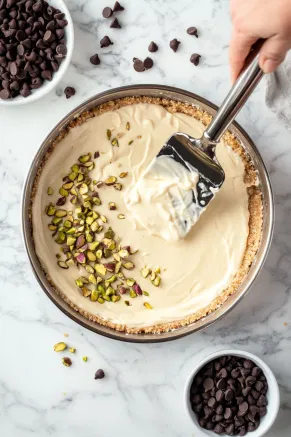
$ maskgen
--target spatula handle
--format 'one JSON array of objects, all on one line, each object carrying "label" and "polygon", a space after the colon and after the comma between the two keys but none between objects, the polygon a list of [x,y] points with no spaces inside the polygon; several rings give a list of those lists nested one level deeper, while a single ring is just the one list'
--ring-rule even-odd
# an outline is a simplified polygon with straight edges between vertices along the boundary
[{"label": "spatula handle", "polygon": [[264,74],[259,65],[259,51],[264,40],[259,40],[253,47],[252,51],[247,59],[244,67],[238,78],[229,92],[212,121],[204,133],[203,139],[204,147],[211,144],[216,144],[238,113],[261,79]]}]

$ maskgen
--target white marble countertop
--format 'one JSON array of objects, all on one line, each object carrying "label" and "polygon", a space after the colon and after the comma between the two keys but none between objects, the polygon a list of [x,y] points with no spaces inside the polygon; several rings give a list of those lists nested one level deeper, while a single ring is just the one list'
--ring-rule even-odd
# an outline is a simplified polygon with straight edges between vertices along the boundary
[{"label": "white marble countertop", "polygon": [[[63,437],[111,437],[115,435],[146,437],[194,437],[193,429],[185,414],[183,399],[183,385],[198,355],[229,346],[247,350],[258,354],[270,365],[278,378],[282,400],[278,420],[266,437],[289,437],[291,433],[291,372],[290,368],[291,326],[290,266],[291,260],[291,191],[289,178],[291,161],[290,136],[265,106],[263,83],[238,118],[258,146],[271,176],[276,202],[276,223],[273,244],[264,268],[248,296],[224,319],[205,331],[170,343],[146,345],[125,344],[93,334],[71,321],[52,304],[42,291],[31,271],[21,239],[20,222],[21,189],[29,164],[45,136],[61,117],[85,99],[108,88],[135,83],[159,83],[181,87],[199,94],[219,104],[229,88],[229,75],[227,63],[230,23],[227,0],[122,0],[127,10],[119,15],[123,30],[108,29],[108,23],[101,16],[102,7],[109,5],[105,0],[71,0],[67,2],[75,24],[76,41],[72,65],[59,87],[41,101],[22,107],[0,109],[0,178],[1,182],[0,227],[0,435],[8,437],[50,436]],[[55,343],[64,339],[64,332],[69,334],[68,342],[76,347],[78,352],[70,369],[64,367],[52,348]],[[136,73],[131,66],[133,56],[145,58],[148,54],[147,47],[152,39],[159,44],[160,51],[153,55],[155,66],[150,72]],[[107,49],[99,49],[99,41],[107,33],[116,44]],[[76,86],[77,94],[67,101],[62,93],[66,85]],[[193,51],[202,54],[201,63],[197,68],[188,61]],[[183,42],[175,55],[169,48],[169,41],[176,37]],[[102,64],[96,67],[89,63],[89,57],[96,52],[100,54]],[[96,369],[102,367],[106,373],[106,379],[96,382],[93,377]],[[191,24],[199,28],[199,39],[187,35],[186,30]],[[88,363],[82,362],[81,355],[89,355]]]}]

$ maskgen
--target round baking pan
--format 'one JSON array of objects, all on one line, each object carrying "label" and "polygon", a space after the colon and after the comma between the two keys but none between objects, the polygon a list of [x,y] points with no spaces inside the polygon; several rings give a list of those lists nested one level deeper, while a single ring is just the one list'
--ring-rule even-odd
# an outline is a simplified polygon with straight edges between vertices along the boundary
[{"label": "round baking pan", "polygon": [[259,187],[262,193],[263,201],[263,223],[261,243],[255,258],[247,275],[237,291],[231,296],[217,309],[205,317],[187,326],[171,331],[160,334],[129,334],[117,331],[89,320],[69,306],[57,293],[48,282],[36,255],[32,235],[30,215],[31,192],[37,172],[46,153],[51,144],[61,131],[83,112],[91,109],[112,100],[134,96],[144,96],[170,99],[194,105],[211,114],[215,114],[217,107],[210,102],[199,96],[181,89],[158,85],[135,85],[114,89],[98,94],[80,105],[60,121],[44,140],[31,164],[24,187],[22,202],[22,226],[24,242],[32,268],[37,279],[43,290],[59,309],[76,322],[94,332],[114,339],[131,342],[138,342],[142,343],[168,341],[196,332],[214,323],[234,308],[248,292],[259,273],[264,263],[271,243],[274,220],[274,210],[272,190],[267,172],[261,157],[254,143],[242,128],[236,122],[232,123],[229,129],[239,140],[256,167],[258,173]]}]

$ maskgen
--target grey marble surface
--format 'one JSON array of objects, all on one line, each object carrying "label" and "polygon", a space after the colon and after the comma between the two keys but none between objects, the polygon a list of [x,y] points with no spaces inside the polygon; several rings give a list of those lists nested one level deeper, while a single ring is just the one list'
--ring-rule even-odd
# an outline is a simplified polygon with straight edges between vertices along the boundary
[{"label": "grey marble surface", "polygon": [[[71,0],[67,2],[75,24],[76,41],[72,64],[60,86],[41,101],[22,107],[0,109],[0,282],[0,435],[8,437],[50,436],[67,437],[111,437],[115,435],[165,437],[196,436],[186,416],[183,401],[183,389],[186,378],[199,357],[219,348],[231,347],[244,349],[259,354],[271,367],[277,376],[281,393],[281,407],[278,420],[266,437],[289,437],[291,433],[291,299],[290,295],[291,279],[291,190],[290,186],[291,138],[265,105],[263,83],[238,118],[241,123],[256,143],[270,173],[276,201],[276,220],[273,244],[264,268],[248,296],[224,319],[205,331],[171,343],[152,345],[125,344],[97,336],[72,322],[51,303],[40,288],[30,269],[22,242],[20,228],[20,206],[22,185],[31,160],[45,136],[60,118],[85,99],[108,88],[135,83],[159,83],[181,87],[199,94],[219,104],[230,86],[227,62],[230,22],[227,0],[122,0],[127,10],[119,15],[123,28],[119,30],[108,28],[108,22],[101,17],[102,8],[109,3],[104,0]],[[64,332],[69,334],[68,342],[78,349],[72,369],[65,368],[52,350],[53,344],[63,340]],[[156,65],[152,70],[141,74],[135,72],[132,67],[132,56],[144,58],[148,55],[147,46],[154,39],[161,49],[153,57]],[[106,33],[111,37],[115,44],[107,49],[99,49],[99,41]],[[76,86],[77,94],[69,100],[64,99],[63,88],[68,85]],[[175,55],[167,45],[174,36],[183,42]],[[201,64],[195,68],[188,60],[193,51],[202,54]],[[107,378],[96,382],[92,377],[99,366],[105,369]],[[97,67],[91,65],[87,59],[95,52],[99,53],[102,63]],[[199,28],[199,39],[187,35],[186,30],[191,24]],[[88,355],[89,360],[84,364],[81,355]]]}]

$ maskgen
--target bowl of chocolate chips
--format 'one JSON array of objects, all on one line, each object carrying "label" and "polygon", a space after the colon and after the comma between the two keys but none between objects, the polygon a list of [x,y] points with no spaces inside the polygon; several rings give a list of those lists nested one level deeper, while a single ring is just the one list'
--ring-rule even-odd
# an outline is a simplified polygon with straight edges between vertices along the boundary
[{"label": "bowl of chocolate chips", "polygon": [[61,79],[69,66],[72,54],[74,42],[74,35],[73,24],[67,6],[63,0],[52,0],[48,2],[43,0],[0,0],[0,105],[10,106],[23,104],[35,101],[51,91]]},{"label": "bowl of chocolate chips", "polygon": [[199,437],[206,436],[213,437],[217,435],[224,436],[242,436],[261,437],[268,431],[273,424],[278,414],[280,400],[278,384],[273,373],[266,363],[256,356],[250,353],[238,350],[226,350],[214,353],[203,360],[194,369],[186,384],[185,397],[187,411],[196,430],[195,436]]}]

